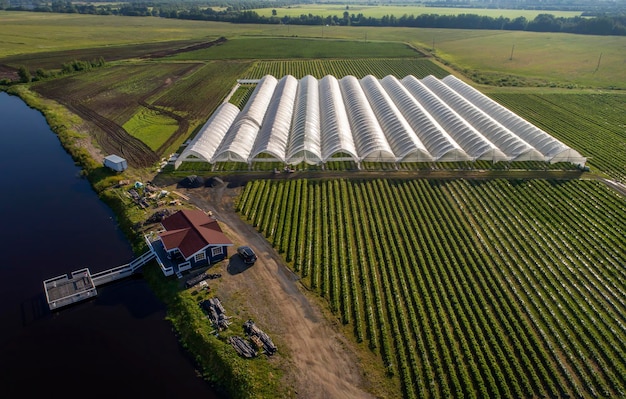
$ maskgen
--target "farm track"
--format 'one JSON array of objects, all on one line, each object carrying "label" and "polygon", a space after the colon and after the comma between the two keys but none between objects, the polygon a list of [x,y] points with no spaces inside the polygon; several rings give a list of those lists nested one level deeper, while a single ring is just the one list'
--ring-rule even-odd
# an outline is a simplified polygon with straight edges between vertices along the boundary
[{"label": "farm track", "polygon": [[70,110],[78,115],[83,119],[92,122],[103,131],[95,133],[96,139],[102,148],[106,153],[115,153],[125,158],[130,165],[136,167],[147,167],[157,162],[159,158],[157,154],[148,147],[142,142],[129,134],[120,126],[114,122],[102,116],[88,107],[80,103],[74,102],[64,103]]},{"label": "farm track", "polygon": [[224,37],[220,37],[219,39],[209,42],[206,42],[192,45],[172,50],[166,50],[160,51],[147,55],[141,58],[147,59],[151,59],[162,58],[182,53],[204,49],[217,45],[224,43],[228,40]]}]

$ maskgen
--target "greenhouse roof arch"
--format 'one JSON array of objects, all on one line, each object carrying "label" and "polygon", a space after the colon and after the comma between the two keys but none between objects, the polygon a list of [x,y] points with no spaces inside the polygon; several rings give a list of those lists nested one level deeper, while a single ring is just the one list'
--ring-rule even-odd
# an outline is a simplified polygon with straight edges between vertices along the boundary
[{"label": "greenhouse roof arch", "polygon": [[413,76],[410,75],[402,79],[402,83],[409,91],[461,147],[472,159],[498,161],[509,160],[510,158],[500,150],[467,122],[427,87]]},{"label": "greenhouse roof arch", "polygon": [[544,161],[546,157],[518,136],[485,113],[440,80],[432,76],[427,76],[421,80],[423,84],[456,111],[462,118],[479,131],[491,142],[503,152],[512,160],[529,160]]},{"label": "greenhouse roof arch", "polygon": [[471,159],[456,142],[408,91],[396,77],[389,75],[381,80],[381,84],[400,111],[405,117],[416,133],[435,161],[467,161]]},{"label": "greenhouse roof arch", "polygon": [[565,158],[570,159],[568,162],[584,166],[587,159],[577,152],[547,133],[488,97],[469,85],[452,75],[450,75],[442,79],[443,82],[494,119],[506,127],[517,133],[520,137],[538,150],[551,162],[555,162],[554,159],[561,159],[559,154],[563,153]]},{"label": "greenhouse roof arch", "polygon": [[274,90],[273,95],[263,119],[263,123],[249,157],[251,160],[261,153],[265,153],[273,155],[277,161],[286,162],[286,156],[287,146],[289,138],[295,98],[298,87],[298,80],[290,75],[286,75],[279,81]]},{"label": "greenhouse roof arch", "polygon": [[228,103],[222,103],[217,109],[182,153],[175,161],[175,168],[178,168],[183,161],[189,159],[191,155],[210,163],[219,145],[222,141],[228,130],[239,113],[239,108],[232,104]]},{"label": "greenhouse roof arch", "polygon": [[245,106],[241,112],[240,117],[243,118],[248,119],[257,125],[258,129],[262,126],[265,115],[273,96],[273,93],[279,81],[274,77],[270,75],[265,75],[259,82],[254,90]]},{"label": "greenhouse roof arch", "polygon": [[396,158],[400,161],[410,160],[414,162],[422,162],[433,161],[433,158],[410,125],[385,90],[378,79],[371,75],[369,75],[360,80],[361,86],[382,128],[386,138]]},{"label": "greenhouse roof arch", "polygon": [[353,76],[349,75],[342,78],[339,83],[343,99],[346,105],[346,109],[360,161],[393,162],[397,160],[395,155],[389,145],[380,125],[377,120],[369,103],[366,96],[361,87],[358,80]]},{"label": "greenhouse roof arch", "polygon": [[222,142],[218,148],[213,158],[213,163],[218,162],[243,162],[247,163],[255,140],[259,130],[258,126],[250,119],[235,120],[235,122],[226,134]]},{"label": "greenhouse roof arch", "polygon": [[345,153],[350,155],[354,162],[358,162],[359,159],[351,128],[338,81],[333,75],[327,75],[319,81],[320,117],[320,126],[323,133],[320,140],[322,155],[322,161],[327,162],[330,158],[339,153]]},{"label": "greenhouse roof arch", "polygon": [[313,165],[322,163],[321,140],[320,102],[319,97],[319,83],[317,79],[310,74],[301,79],[299,83],[294,105],[292,128],[287,150],[287,162],[293,165],[303,162]]},{"label": "greenhouse roof arch", "polygon": [[243,110],[229,103],[221,104],[174,163],[177,168],[184,161],[233,162],[247,163],[273,161],[294,165],[299,163],[322,164],[332,160],[351,160],[355,162],[452,162],[482,160],[501,161],[535,160],[584,164],[586,160],[577,152],[453,76],[440,80],[431,76],[420,80],[410,75],[400,80],[390,75],[380,80],[370,75],[360,80],[351,75],[339,80],[330,74],[319,80],[310,75],[298,80],[288,74],[279,80],[267,74],[259,80]]}]

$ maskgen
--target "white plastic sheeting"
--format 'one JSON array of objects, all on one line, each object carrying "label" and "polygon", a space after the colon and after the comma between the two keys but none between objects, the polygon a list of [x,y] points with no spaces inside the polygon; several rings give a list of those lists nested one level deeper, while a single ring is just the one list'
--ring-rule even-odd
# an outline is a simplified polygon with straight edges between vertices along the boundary
[{"label": "white plastic sheeting", "polygon": [[474,160],[491,160],[495,162],[509,159],[506,155],[480,133],[470,125],[448,105],[417,79],[413,76],[408,76],[401,80],[403,84],[408,90],[451,136],[465,152]]},{"label": "white plastic sheeting", "polygon": [[238,107],[230,103],[222,103],[203,126],[195,137],[180,155],[175,162],[175,168],[179,167],[183,160],[194,157],[205,162],[211,162],[218,147],[240,111]]},{"label": "white plastic sheeting", "polygon": [[432,76],[428,76],[421,80],[423,84],[439,97],[456,110],[457,113],[507,155],[511,159],[517,161],[545,161],[544,156],[538,151],[508,129],[489,116],[439,80]]},{"label": "white plastic sheeting", "polygon": [[345,76],[339,82],[349,121],[353,131],[354,139],[359,156],[361,160],[372,161],[395,162],[397,159],[390,147],[368,101],[356,77],[352,76]]},{"label": "white plastic sheeting", "polygon": [[243,110],[239,114],[227,132],[221,144],[218,148],[211,162],[249,162],[250,155],[271,100],[274,91],[278,83],[277,79],[270,75],[267,75],[261,79]]},{"label": "white plastic sheeting", "polygon": [[319,80],[311,76],[298,80],[288,74],[280,80],[268,75],[260,80],[243,110],[239,112],[234,105],[225,103],[219,107],[176,161],[176,168],[184,161],[224,162],[231,161],[248,163],[260,161],[276,161],[294,165],[300,163],[319,164],[334,160],[352,160],[356,162],[449,162],[481,160],[500,161],[544,160],[551,162],[570,162],[584,165],[586,159],[577,152],[530,123],[451,75],[441,80],[430,76],[420,80],[410,75],[400,80],[390,75],[379,81],[371,75],[359,80],[351,75],[338,80],[330,74]]},{"label": "white plastic sheeting", "polygon": [[501,105],[460,80],[452,75],[449,75],[441,80],[447,85],[501,124],[512,131],[544,155],[546,160],[553,163],[558,162],[569,162],[583,166],[587,160],[579,153],[537,127]]},{"label": "white plastic sheeting", "polygon": [[[290,75],[286,75],[277,84],[265,115],[262,126],[250,155],[251,160],[262,153],[269,155],[282,162],[286,162],[286,156],[287,146],[289,139],[295,98],[298,87],[298,80]],[[261,158],[254,161],[264,160],[268,158]]]},{"label": "white plastic sheeting", "polygon": [[334,76],[328,75],[321,80],[319,85],[321,128],[323,133],[321,137],[322,159],[325,163],[332,157],[338,154],[347,154],[357,163],[359,159],[348,117],[343,101],[338,81]]},{"label": "white plastic sheeting", "polygon": [[378,119],[390,146],[398,161],[406,161],[421,162],[434,161],[432,157],[411,126],[404,117],[385,90],[378,79],[371,75],[369,75],[361,79],[361,85],[367,98],[371,105],[375,115]]},{"label": "white plastic sheeting", "polygon": [[295,165],[305,161],[308,164],[314,165],[322,163],[320,124],[319,82],[315,77],[308,75],[300,80],[295,101],[291,134],[287,152],[287,158],[291,164]]},{"label": "white plastic sheeting", "polygon": [[389,75],[382,79],[381,83],[402,114],[403,114],[431,155],[435,161],[466,161],[471,159],[456,142],[452,138],[408,91],[396,77]]}]

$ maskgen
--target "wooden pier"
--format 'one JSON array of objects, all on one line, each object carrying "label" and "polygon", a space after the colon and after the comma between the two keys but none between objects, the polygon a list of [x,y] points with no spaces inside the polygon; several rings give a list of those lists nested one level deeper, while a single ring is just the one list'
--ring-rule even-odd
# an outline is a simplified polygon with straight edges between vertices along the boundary
[{"label": "wooden pier", "polygon": [[84,268],[71,273],[71,276],[63,275],[43,281],[47,301],[51,310],[72,304],[76,302],[88,299],[96,296],[97,292],[88,268]]},{"label": "wooden pier", "polygon": [[55,310],[68,305],[95,297],[97,294],[96,286],[101,285],[127,277],[133,274],[141,267],[156,257],[153,251],[148,251],[138,258],[127,264],[96,273],[92,275],[87,267],[73,272],[69,275],[65,274],[43,281],[46,297],[50,310]]}]

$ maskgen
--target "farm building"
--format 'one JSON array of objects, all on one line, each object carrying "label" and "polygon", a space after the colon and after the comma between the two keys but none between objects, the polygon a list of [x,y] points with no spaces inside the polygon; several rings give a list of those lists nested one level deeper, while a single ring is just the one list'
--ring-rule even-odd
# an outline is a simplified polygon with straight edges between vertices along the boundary
[{"label": "farm building", "polygon": [[121,172],[127,169],[127,163],[126,159],[114,154],[113,154],[104,158],[103,164],[111,169],[118,172]]},{"label": "farm building", "polygon": [[146,240],[151,250],[155,253],[157,261],[165,275],[170,275],[210,264],[225,259],[228,247],[233,245],[232,241],[225,236],[217,221],[200,210],[181,210],[164,219],[161,223],[163,229],[154,237],[146,236]]},{"label": "farm building", "polygon": [[586,159],[579,153],[450,74],[441,80],[429,75],[421,80],[409,75],[401,80],[389,75],[380,80],[370,75],[359,80],[352,75],[338,79],[329,75],[319,80],[309,75],[299,81],[289,74],[279,80],[268,74],[258,81],[256,88],[242,110],[230,103],[221,104],[176,161],[176,169],[185,161],[216,162],[279,162],[294,165],[304,162],[311,165],[320,165],[332,160],[347,160],[356,162],[406,162],[523,161],[568,162],[584,166]]}]

